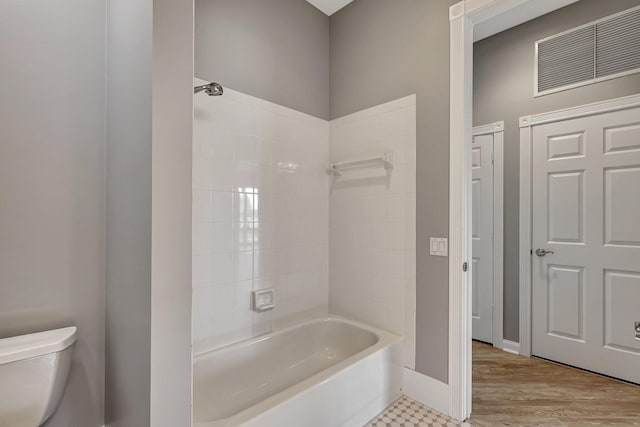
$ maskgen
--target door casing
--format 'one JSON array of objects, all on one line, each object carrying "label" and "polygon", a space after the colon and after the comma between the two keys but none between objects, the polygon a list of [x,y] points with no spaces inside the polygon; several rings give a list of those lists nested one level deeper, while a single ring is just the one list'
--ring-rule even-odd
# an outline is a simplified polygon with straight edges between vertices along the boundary
[{"label": "door casing", "polygon": [[504,195],[504,122],[500,121],[491,124],[474,127],[472,132],[473,137],[492,134],[494,138],[493,151],[493,228],[494,232],[493,237],[493,306],[492,332],[493,346],[497,348],[503,348],[503,296],[504,292],[503,279],[504,243],[504,227],[503,223]]},{"label": "door casing", "polygon": [[467,267],[471,257],[471,155],[473,88],[473,43],[578,1],[574,0],[462,0],[449,8],[450,44],[450,61],[449,98],[450,120],[449,145],[450,149],[449,166],[449,308],[448,382],[444,386],[448,388],[449,402],[447,414],[461,421],[471,416],[472,398],[471,309],[470,274]]}]

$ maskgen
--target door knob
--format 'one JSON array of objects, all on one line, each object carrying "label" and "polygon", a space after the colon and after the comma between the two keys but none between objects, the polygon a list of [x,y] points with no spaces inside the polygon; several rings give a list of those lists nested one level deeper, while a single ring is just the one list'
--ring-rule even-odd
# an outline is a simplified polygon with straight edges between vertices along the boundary
[{"label": "door knob", "polygon": [[548,254],[554,254],[554,251],[550,250],[548,250],[541,248],[539,248],[535,250],[535,254],[540,257],[542,257]]}]

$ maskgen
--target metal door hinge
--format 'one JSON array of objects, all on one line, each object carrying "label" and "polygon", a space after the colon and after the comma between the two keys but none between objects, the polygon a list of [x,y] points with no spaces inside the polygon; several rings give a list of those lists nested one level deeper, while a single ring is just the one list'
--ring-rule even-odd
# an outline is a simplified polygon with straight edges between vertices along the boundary
[{"label": "metal door hinge", "polygon": [[463,270],[464,272],[468,272],[468,264],[469,263],[465,262],[463,264]]}]

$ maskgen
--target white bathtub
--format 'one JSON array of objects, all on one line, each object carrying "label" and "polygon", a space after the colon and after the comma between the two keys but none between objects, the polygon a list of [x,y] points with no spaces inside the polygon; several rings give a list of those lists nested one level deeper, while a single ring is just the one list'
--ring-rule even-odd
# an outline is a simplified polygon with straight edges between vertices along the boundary
[{"label": "white bathtub", "polygon": [[293,327],[199,355],[194,357],[194,427],[222,427],[243,425],[261,427],[304,427],[362,426],[401,395],[402,373],[401,337],[363,324],[335,316],[331,316],[309,321]]}]

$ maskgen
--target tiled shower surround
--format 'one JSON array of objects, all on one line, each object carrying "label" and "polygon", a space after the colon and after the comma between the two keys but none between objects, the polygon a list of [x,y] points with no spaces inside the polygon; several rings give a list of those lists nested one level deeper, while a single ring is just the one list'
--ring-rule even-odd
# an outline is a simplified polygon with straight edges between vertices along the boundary
[{"label": "tiled shower surround", "polygon": [[416,204],[416,105],[415,96],[409,96],[333,120],[331,124],[331,162],[365,159],[380,156],[386,152],[393,152],[394,168],[388,172],[382,166],[350,170],[332,180],[330,198],[330,311],[394,332],[405,337],[404,365],[413,369],[415,364]]},{"label": "tiled shower surround", "polygon": [[[329,179],[326,170],[329,160],[329,122],[225,88],[224,97],[211,97],[201,94],[194,97],[193,200],[193,342],[196,353],[235,342],[268,332],[279,324],[325,313],[328,309],[328,217]],[[251,309],[251,291],[273,287],[276,291],[276,307],[272,312],[254,313]],[[196,79],[196,85],[205,83]]]},{"label": "tiled shower surround", "polygon": [[[195,354],[263,334],[300,320],[331,312],[360,320],[406,336],[409,358],[406,364],[412,368],[415,280],[415,98],[408,97],[329,122],[226,88],[223,97],[211,97],[201,94],[194,97],[193,196],[193,342]],[[395,166],[389,175],[382,166],[345,172],[342,178],[331,178],[326,171],[331,161],[344,161],[379,156],[393,150]],[[251,310],[251,291],[273,287],[276,292],[276,307],[272,312],[256,313]],[[206,83],[196,78],[195,85]]]}]

